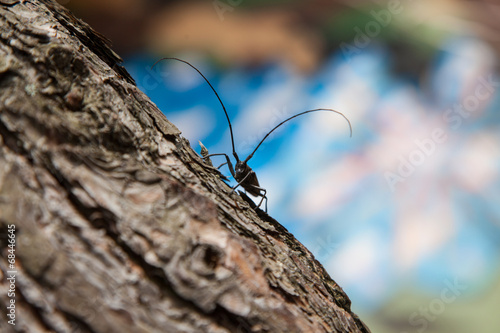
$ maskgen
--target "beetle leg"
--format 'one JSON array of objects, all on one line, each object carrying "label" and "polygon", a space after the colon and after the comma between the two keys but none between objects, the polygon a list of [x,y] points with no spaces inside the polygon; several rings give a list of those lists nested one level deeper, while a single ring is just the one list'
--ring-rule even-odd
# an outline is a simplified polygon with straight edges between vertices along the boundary
[{"label": "beetle leg", "polygon": [[225,162],[223,163],[216,168],[219,169],[223,166],[227,164],[227,162]]},{"label": "beetle leg", "polygon": [[[252,170],[246,174],[245,177],[244,177],[233,187],[232,188],[232,192],[231,190],[230,195],[234,192],[236,188],[242,184],[251,174],[255,174],[256,173]],[[246,188],[245,191],[246,193]]]},{"label": "beetle leg", "polygon": [[267,194],[267,190],[265,189],[254,185],[255,188],[260,189],[258,190],[264,192],[261,194],[262,198],[257,207],[259,208],[264,200],[265,198],[265,211],[267,214],[267,202],[268,200],[266,194]]},{"label": "beetle leg", "polygon": [[235,174],[233,166],[228,155],[224,153],[214,153],[216,154],[211,154],[204,157],[207,158],[214,156],[225,156],[226,160],[226,162],[220,165],[217,169],[218,169],[224,165],[227,164],[230,172],[234,179],[235,175]]}]

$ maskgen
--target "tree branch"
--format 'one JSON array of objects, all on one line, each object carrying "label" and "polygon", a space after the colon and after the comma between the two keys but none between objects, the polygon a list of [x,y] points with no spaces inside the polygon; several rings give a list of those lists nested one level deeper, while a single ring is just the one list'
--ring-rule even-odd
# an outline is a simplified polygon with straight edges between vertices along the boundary
[{"label": "tree branch", "polygon": [[190,147],[179,131],[136,86],[105,38],[52,0],[14,1],[1,0],[0,5],[0,213],[1,252],[0,265],[2,275],[0,301],[4,310],[8,304],[8,225],[14,225],[16,238],[15,285],[16,326],[9,325],[5,313],[0,318],[0,331],[59,332],[369,332],[350,310],[350,300],[307,249],[276,221],[235,194],[229,197],[230,189],[219,177],[214,168],[207,165]]}]

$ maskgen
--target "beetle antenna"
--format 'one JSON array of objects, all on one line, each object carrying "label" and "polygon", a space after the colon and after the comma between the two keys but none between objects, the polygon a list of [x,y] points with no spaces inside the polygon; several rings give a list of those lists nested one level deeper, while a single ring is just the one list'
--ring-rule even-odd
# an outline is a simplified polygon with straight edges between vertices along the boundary
[{"label": "beetle antenna", "polygon": [[312,109],[314,110],[310,110],[302,112],[288,118],[280,123],[267,133],[250,155],[245,159],[244,163],[248,162],[253,156],[254,154],[260,146],[272,132],[288,121],[304,114],[320,111],[329,111],[334,112],[341,115],[348,122],[350,130],[350,137],[352,137],[352,127],[350,122],[348,118],[342,113],[338,111],[331,109]]},{"label": "beetle antenna", "polygon": [[170,57],[164,57],[155,62],[152,66],[151,69],[160,62],[164,60],[175,60],[179,61],[188,65],[199,73],[204,79],[208,84],[215,94],[221,105],[225,114],[226,118],[227,119],[230,131],[231,139],[233,154],[238,162],[239,160],[238,155],[236,154],[233,135],[232,126],[226,109],[221,99],[215,89],[206,77],[194,66],[190,63],[184,60],[178,59],[180,58]]}]

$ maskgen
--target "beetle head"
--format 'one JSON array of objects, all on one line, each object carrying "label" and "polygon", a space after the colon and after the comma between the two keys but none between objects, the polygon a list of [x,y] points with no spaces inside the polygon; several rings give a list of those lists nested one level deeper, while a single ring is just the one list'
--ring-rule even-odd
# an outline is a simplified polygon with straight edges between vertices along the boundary
[{"label": "beetle head", "polygon": [[235,169],[236,179],[244,177],[247,173],[251,171],[251,169],[248,165],[248,164],[242,161],[238,161],[235,166]]}]

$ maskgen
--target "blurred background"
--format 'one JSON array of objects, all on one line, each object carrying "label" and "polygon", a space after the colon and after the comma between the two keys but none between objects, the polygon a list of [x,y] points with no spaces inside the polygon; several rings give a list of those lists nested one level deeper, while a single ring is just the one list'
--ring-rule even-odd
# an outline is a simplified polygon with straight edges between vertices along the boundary
[{"label": "blurred background", "polygon": [[[198,73],[181,62],[166,61],[151,69],[151,65],[161,57],[175,56],[191,62],[212,82],[225,104],[233,124],[236,149],[242,159],[248,155],[267,132],[284,119],[299,112],[316,108],[332,108],[344,113],[354,126],[352,139],[345,119],[333,113],[320,112],[298,117],[272,134],[250,161],[269,197],[268,211],[310,249],[352,299],[352,307],[375,333],[444,332],[500,333],[500,112],[498,63],[500,47],[500,4],[495,1],[438,0],[434,1],[387,0],[361,1],[222,0],[204,1],[118,0],[59,0],[64,5],[110,39],[142,91],[151,98],[199,152],[198,139],[213,153],[232,152],[227,122],[216,97]],[[226,166],[221,171],[229,176]]]}]

